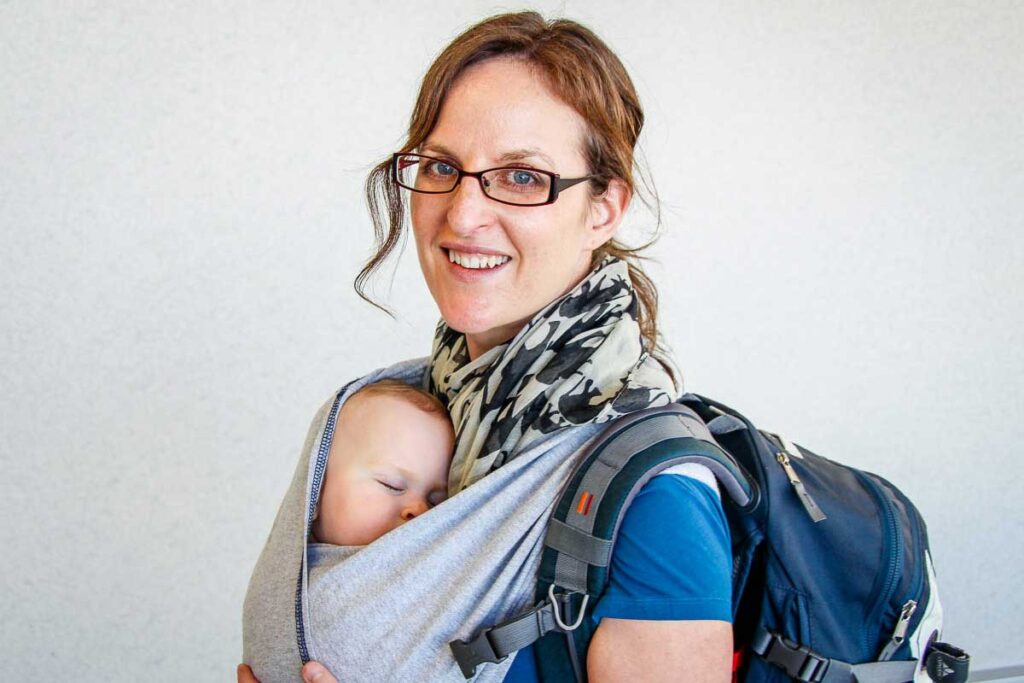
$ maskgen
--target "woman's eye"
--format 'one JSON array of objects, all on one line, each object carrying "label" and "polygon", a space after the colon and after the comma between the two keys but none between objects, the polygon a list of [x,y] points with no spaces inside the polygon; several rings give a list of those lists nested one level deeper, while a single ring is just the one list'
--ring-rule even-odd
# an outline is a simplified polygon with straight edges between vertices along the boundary
[{"label": "woman's eye", "polygon": [[504,169],[497,178],[497,182],[505,189],[513,191],[534,190],[539,188],[546,184],[543,177],[538,173],[523,169]]},{"label": "woman's eye", "polygon": [[443,162],[437,161],[431,161],[426,166],[427,173],[435,176],[444,177],[454,175],[456,171],[454,167]]},{"label": "woman's eye", "polygon": [[537,177],[536,174],[520,170],[513,173],[513,180],[515,184],[526,185],[537,181]]}]

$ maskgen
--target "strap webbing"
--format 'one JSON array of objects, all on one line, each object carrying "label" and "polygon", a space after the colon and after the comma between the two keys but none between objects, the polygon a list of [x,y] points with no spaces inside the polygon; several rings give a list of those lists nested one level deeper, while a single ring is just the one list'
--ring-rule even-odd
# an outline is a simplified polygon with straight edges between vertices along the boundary
[{"label": "strap webbing", "polygon": [[913,680],[918,667],[917,660],[875,662],[854,664],[821,656],[811,649],[788,640],[763,628],[759,628],[751,644],[752,651],[767,662],[784,670],[791,678],[808,683],[906,683]]},{"label": "strap webbing", "polygon": [[[919,665],[918,660],[905,660],[901,661],[872,662],[850,666],[853,678],[843,679],[848,681],[852,680],[858,683],[905,683],[913,681]],[[823,680],[830,683],[828,676]]]},{"label": "strap webbing", "polygon": [[586,563],[598,566],[608,566],[610,562],[613,544],[611,540],[600,539],[586,532],[566,524],[556,519],[551,519],[546,533],[545,542],[547,546],[564,554]]},{"label": "strap webbing", "polygon": [[490,640],[498,654],[503,657],[531,644],[544,635],[558,628],[554,619],[552,607],[548,602],[525,614],[492,628],[489,635]]},{"label": "strap webbing", "polygon": [[[530,610],[496,626],[482,630],[469,640],[455,640],[449,644],[455,658],[464,676],[468,679],[475,675],[477,666],[484,663],[493,663],[501,661],[508,655],[532,644],[548,633],[563,630],[558,624],[555,613],[556,607],[549,601],[545,601]],[[574,615],[565,615],[571,594],[555,594],[559,603],[558,607],[564,618],[569,619]]]}]

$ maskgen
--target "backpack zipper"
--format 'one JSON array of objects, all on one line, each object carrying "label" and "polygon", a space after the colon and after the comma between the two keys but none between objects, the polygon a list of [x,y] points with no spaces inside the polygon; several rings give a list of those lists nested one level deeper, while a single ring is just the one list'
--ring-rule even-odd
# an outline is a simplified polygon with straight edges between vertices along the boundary
[{"label": "backpack zipper", "polygon": [[892,636],[878,657],[878,661],[886,661],[890,660],[896,651],[903,643],[906,637],[910,621],[917,607],[918,603],[914,600],[909,600],[903,606],[899,617],[894,628]]},{"label": "backpack zipper", "polygon": [[[927,579],[927,571],[924,567],[926,551],[923,541],[923,536],[921,528],[922,521],[914,506],[899,490],[894,492],[905,507],[911,534],[911,551],[909,557],[911,565],[914,569],[914,581],[907,592],[908,602],[904,604],[903,609],[907,609],[907,605],[913,601],[914,605],[906,619],[903,641],[905,644],[907,632],[913,634],[926,614],[917,608],[923,603],[927,603],[931,588]],[[883,655],[888,649],[888,645],[883,650]],[[895,656],[895,652],[891,652],[890,657]],[[901,610],[901,619],[903,614]]]},{"label": "backpack zipper", "polygon": [[879,599],[869,614],[869,620],[865,625],[863,635],[865,646],[874,649],[870,643],[874,640],[867,631],[869,623],[880,621],[884,608],[889,602],[896,587],[896,581],[902,566],[903,545],[897,522],[896,513],[891,502],[886,496],[881,486],[870,473],[853,470],[861,481],[874,495],[885,520],[884,524],[886,547],[889,554],[889,560],[886,580],[879,594]]},{"label": "backpack zipper", "polygon": [[804,484],[797,474],[790,461],[787,451],[784,449],[776,453],[776,459],[780,464],[785,472],[790,483],[807,513],[816,524],[828,518],[821,510],[807,490]]}]

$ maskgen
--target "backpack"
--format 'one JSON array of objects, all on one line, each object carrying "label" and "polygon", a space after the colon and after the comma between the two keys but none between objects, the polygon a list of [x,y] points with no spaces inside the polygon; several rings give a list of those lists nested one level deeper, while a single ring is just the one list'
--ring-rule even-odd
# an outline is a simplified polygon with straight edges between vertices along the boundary
[{"label": "backpack", "polygon": [[557,504],[549,524],[537,584],[535,608],[450,646],[465,676],[470,679],[479,664],[500,661],[510,653],[534,643],[543,681],[586,681],[586,650],[595,628],[588,616],[594,599],[606,589],[612,552],[624,511],[643,485],[658,473],[678,463],[697,462],[710,468],[720,485],[733,544],[732,606],[735,649],[733,677],[736,682],[899,683],[914,681],[966,682],[970,657],[960,649],[939,641],[942,615],[924,521],[915,507],[894,485],[877,475],[833,462],[772,433],[760,430],[736,411],[697,394],[685,394],[677,403],[634,413],[615,422],[588,447]]}]

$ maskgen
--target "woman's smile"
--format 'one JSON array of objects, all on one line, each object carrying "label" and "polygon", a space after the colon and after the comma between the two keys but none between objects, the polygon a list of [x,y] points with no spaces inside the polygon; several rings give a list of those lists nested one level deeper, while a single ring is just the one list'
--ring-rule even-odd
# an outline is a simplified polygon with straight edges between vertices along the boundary
[{"label": "woman's smile", "polygon": [[480,250],[457,250],[453,248],[442,248],[442,251],[446,252],[452,276],[465,282],[474,282],[496,274],[504,269],[511,260],[510,256],[497,254]]}]

